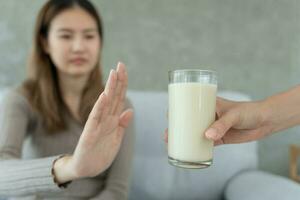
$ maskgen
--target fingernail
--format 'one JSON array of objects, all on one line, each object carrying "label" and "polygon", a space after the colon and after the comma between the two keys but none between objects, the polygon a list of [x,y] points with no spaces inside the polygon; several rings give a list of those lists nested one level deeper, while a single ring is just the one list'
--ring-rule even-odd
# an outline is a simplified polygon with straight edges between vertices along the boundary
[{"label": "fingernail", "polygon": [[131,114],[134,114],[134,109],[130,108],[127,110],[133,113]]},{"label": "fingernail", "polygon": [[211,128],[207,130],[205,134],[207,138],[212,139],[217,139],[218,134],[216,130],[213,128]]},{"label": "fingernail", "polygon": [[119,71],[121,63],[122,62],[118,62],[117,67],[117,71]]},{"label": "fingernail", "polygon": [[117,67],[118,68],[122,67],[120,66],[123,65],[123,63],[119,61]]}]

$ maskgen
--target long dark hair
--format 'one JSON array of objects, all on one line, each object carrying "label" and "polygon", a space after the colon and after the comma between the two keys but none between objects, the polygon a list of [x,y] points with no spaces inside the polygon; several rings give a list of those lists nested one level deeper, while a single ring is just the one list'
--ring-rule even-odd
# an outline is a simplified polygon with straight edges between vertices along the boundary
[{"label": "long dark hair", "polygon": [[[103,28],[101,19],[92,3],[87,0],[49,0],[42,8],[39,13],[36,21],[32,51],[29,57],[28,69],[29,69],[28,77],[24,82],[21,88],[22,90],[34,109],[42,116],[44,123],[49,132],[56,132],[67,128],[62,112],[65,110],[66,106],[62,99],[62,95],[59,88],[57,71],[49,55],[45,51],[43,47],[43,42],[47,40],[51,21],[60,13],[65,10],[75,7],[79,7],[91,15],[95,20],[97,24],[100,40],[103,41]],[[83,125],[85,123],[92,108],[98,96],[103,90],[102,78],[100,62],[101,58],[99,54],[99,60],[91,73],[81,97],[79,112],[80,119]]]}]

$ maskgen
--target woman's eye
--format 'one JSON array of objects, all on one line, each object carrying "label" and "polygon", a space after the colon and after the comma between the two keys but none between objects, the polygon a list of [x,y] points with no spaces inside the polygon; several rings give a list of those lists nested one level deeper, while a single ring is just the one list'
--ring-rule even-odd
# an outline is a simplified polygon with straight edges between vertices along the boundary
[{"label": "woman's eye", "polygon": [[96,36],[92,35],[86,35],[85,38],[88,39],[92,39]]},{"label": "woman's eye", "polygon": [[71,35],[60,35],[60,38],[65,39],[71,39]]}]

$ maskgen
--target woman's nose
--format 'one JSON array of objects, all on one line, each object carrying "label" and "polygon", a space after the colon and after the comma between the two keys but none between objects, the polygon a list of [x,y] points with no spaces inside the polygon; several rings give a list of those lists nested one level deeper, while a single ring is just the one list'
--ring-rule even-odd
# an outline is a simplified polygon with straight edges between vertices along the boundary
[{"label": "woman's nose", "polygon": [[75,52],[81,52],[85,50],[85,46],[84,41],[82,38],[75,38],[73,41],[72,47],[72,51]]}]

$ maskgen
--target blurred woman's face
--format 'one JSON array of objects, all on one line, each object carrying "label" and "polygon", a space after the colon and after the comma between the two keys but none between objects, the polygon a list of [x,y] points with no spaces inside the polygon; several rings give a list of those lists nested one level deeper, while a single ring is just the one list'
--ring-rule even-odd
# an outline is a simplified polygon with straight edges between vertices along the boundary
[{"label": "blurred woman's face", "polygon": [[86,11],[78,7],[73,7],[75,8],[68,9],[58,14],[51,22],[47,40],[46,42],[45,49],[46,50],[57,69],[59,74],[66,76],[85,76],[89,75],[96,65],[98,61],[101,42],[99,36],[97,24],[94,18]]}]

